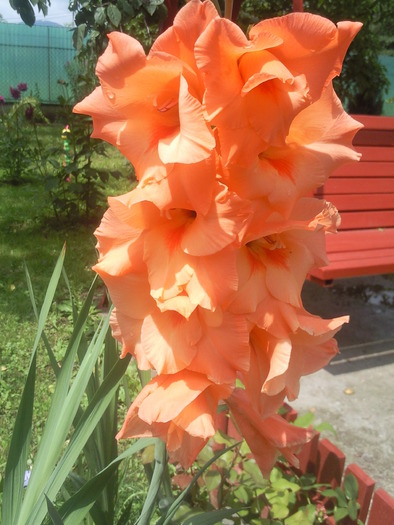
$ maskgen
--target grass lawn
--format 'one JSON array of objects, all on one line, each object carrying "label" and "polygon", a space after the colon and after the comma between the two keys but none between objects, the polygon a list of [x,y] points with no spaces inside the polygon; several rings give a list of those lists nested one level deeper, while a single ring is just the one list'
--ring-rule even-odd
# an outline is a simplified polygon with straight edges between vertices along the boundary
[{"label": "grass lawn", "polygon": [[[65,268],[77,303],[88,290],[93,278],[91,267],[96,259],[94,232],[106,207],[105,198],[102,203],[102,209],[90,221],[60,222],[55,220],[49,197],[43,180],[37,175],[18,185],[13,185],[2,182],[0,173],[0,463],[0,477],[4,476],[8,445],[26,374],[36,330],[36,325],[26,283],[25,263],[29,270],[37,302],[40,306],[56,261],[64,243],[66,243],[66,253]],[[70,303],[68,290],[65,284],[59,288],[46,332],[56,352],[63,353],[70,330]],[[33,450],[37,443],[40,428],[44,423],[50,395],[53,390],[54,378],[43,347],[39,357],[33,437]],[[106,157],[94,159],[102,167],[108,166],[108,170],[122,171],[122,177],[118,180],[111,178],[104,189],[106,195],[119,194],[130,190],[133,183],[130,167],[115,149],[108,145]],[[59,125],[43,126],[39,133],[43,141],[48,144],[60,139]]]}]

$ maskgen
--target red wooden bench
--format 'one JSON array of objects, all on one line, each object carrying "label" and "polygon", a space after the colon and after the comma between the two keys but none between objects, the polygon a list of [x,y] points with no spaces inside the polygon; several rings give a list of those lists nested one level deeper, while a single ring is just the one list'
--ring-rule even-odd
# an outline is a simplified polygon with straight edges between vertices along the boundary
[{"label": "red wooden bench", "polygon": [[319,188],[315,195],[333,203],[340,212],[342,220],[338,235],[327,234],[327,250],[329,266],[313,269],[310,274],[309,278],[322,284],[329,284],[335,279],[375,274],[394,273],[394,117],[383,117],[355,115],[354,118],[364,124],[364,128],[357,133],[353,142],[355,147],[362,155],[361,161],[348,164],[336,170],[323,187]]}]

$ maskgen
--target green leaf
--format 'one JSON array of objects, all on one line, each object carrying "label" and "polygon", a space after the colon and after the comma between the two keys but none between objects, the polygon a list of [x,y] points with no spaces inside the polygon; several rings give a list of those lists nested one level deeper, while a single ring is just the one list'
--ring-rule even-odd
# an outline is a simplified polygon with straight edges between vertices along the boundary
[{"label": "green leaf", "polygon": [[227,448],[218,451],[210,460],[206,462],[204,466],[200,468],[194,476],[192,480],[186,488],[181,493],[176,499],[170,507],[165,515],[158,521],[157,525],[170,525],[172,516],[174,515],[178,508],[197,482],[200,477],[210,466],[212,464],[225,453],[240,445],[240,443],[235,443],[235,444]]},{"label": "green leaf", "polygon": [[355,500],[350,500],[348,503],[348,513],[351,520],[355,521],[357,518],[358,517],[359,505]]},{"label": "green leaf", "polygon": [[155,438],[143,438],[138,440],[94,477],[84,484],[81,489],[65,502],[59,511],[59,515],[63,517],[64,525],[71,525],[81,522],[89,511],[122,461],[124,460],[155,442]]},{"label": "green leaf", "polygon": [[86,35],[87,27],[85,23],[81,23],[77,27],[73,32],[72,38],[73,46],[77,51],[81,50],[83,46],[83,42]]},{"label": "green leaf", "polygon": [[236,515],[239,511],[244,509],[246,507],[240,507],[241,508],[215,510],[208,512],[202,514],[194,515],[186,519],[181,525],[214,525],[222,521],[224,519]]},{"label": "green leaf", "polygon": [[294,424],[295,425],[299,427],[306,428],[311,425],[312,425],[315,418],[315,416],[313,412],[309,411],[305,413],[301,415],[300,415],[295,419]]},{"label": "green leaf", "polygon": [[334,518],[336,523],[343,519],[344,518],[348,515],[348,511],[347,508],[338,507],[334,509]]},{"label": "green leaf", "polygon": [[279,479],[279,480],[272,482],[272,486],[275,490],[280,491],[291,490],[289,491],[295,492],[299,491],[301,487],[299,485],[284,478]]},{"label": "green leaf", "polygon": [[29,0],[11,0],[10,3],[11,7],[16,10],[25,24],[31,27],[35,24],[35,15],[34,10]]},{"label": "green leaf", "polygon": [[107,9],[107,15],[112,24],[116,27],[118,27],[121,21],[122,16],[120,11],[119,10],[114,4],[110,4]]},{"label": "green leaf", "polygon": [[335,488],[336,496],[338,503],[339,506],[342,507],[346,508],[347,506],[347,500],[345,495],[343,491],[340,487],[336,487],[338,488]]},{"label": "green leaf", "polygon": [[346,496],[349,500],[356,500],[358,496],[358,489],[359,491],[358,483],[356,478],[353,474],[349,474],[345,477],[344,484],[344,492]]},{"label": "green leaf", "polygon": [[104,25],[106,21],[106,17],[105,8],[103,7],[97,7],[94,11],[94,17],[95,23],[99,26]]},{"label": "green leaf", "polygon": [[36,354],[34,353],[33,359],[30,364],[28,375],[25,384],[20,403],[14,427],[6,466],[2,505],[2,522],[12,524],[17,517],[21,507],[23,492],[24,479],[31,437],[32,420],[35,383],[36,361]]},{"label": "green leaf", "polygon": [[[63,455],[53,471],[44,488],[44,492],[51,498],[54,499],[69,473],[91,434],[105,411],[113,396],[124,374],[131,357],[127,356],[118,362],[104,380],[79,422]],[[45,510],[43,507],[43,499],[41,494],[35,506],[32,510],[28,520],[25,525],[35,525],[41,522],[45,515]],[[108,319],[101,329],[96,344],[100,346],[108,328]],[[84,368],[82,363],[80,371]],[[74,402],[71,398],[68,402]]]},{"label": "green leaf", "polygon": [[281,520],[285,518],[289,515],[289,509],[286,505],[280,504],[273,504],[271,510],[272,517],[276,519]]},{"label": "green leaf", "polygon": [[217,470],[210,470],[205,474],[204,479],[208,492],[210,492],[214,490],[220,485],[222,478],[221,473]]},{"label": "green leaf", "polygon": [[[70,389],[70,381],[74,366],[74,359],[77,352],[87,318],[94,291],[95,280],[89,292],[71,337],[61,369],[57,379],[56,386],[51,405],[31,475],[17,523],[24,525],[38,499],[44,504],[44,500],[42,492],[42,487],[47,481],[52,472],[60,453],[63,448],[65,440],[77,411],[95,362],[101,350],[105,334],[98,330],[90,346],[90,353],[81,365],[73,383]],[[54,495],[48,493],[48,497],[54,498]],[[42,324],[40,313],[39,327]],[[104,324],[108,326],[108,321]]]},{"label": "green leaf", "polygon": [[155,448],[155,462],[153,474],[150,480],[148,492],[139,518],[137,521],[136,525],[149,525],[151,517],[153,513],[163,477],[165,468],[167,468],[167,461],[165,443],[159,439],[156,439]]},{"label": "green leaf", "polygon": [[336,435],[336,431],[335,429],[330,423],[326,422],[323,422],[318,425],[316,425],[315,429],[319,432],[327,431],[335,435]]},{"label": "green leaf", "polygon": [[6,467],[5,474],[2,509],[3,523],[13,524],[18,518],[22,505],[23,483],[30,443],[33,409],[36,362],[36,353],[40,341],[61,273],[64,261],[65,253],[65,247],[63,247],[56,264],[49,283],[38,319],[38,326],[36,335],[32,350],[28,374],[17,414],[10,445]]},{"label": "green leaf", "polygon": [[53,524],[54,525],[64,525],[64,523],[62,520],[55,507],[48,497],[45,495],[48,511],[49,517],[50,517]]},{"label": "green leaf", "polygon": [[[50,344],[44,332],[43,331],[41,336],[47,351],[49,359],[50,359],[51,365],[56,375],[58,374],[60,368],[58,364],[55,356],[53,352]],[[36,305],[34,293],[30,276],[27,266],[25,264],[25,272],[27,283],[30,298],[33,309],[34,314],[38,322],[39,316]]]}]

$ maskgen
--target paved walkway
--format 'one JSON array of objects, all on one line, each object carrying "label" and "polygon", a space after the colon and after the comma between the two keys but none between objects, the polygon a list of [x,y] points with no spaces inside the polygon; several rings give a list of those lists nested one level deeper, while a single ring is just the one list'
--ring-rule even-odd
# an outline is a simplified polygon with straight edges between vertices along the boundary
[{"label": "paved walkway", "polygon": [[382,487],[394,496],[394,276],[373,276],[366,278],[339,280],[330,288],[323,288],[316,284],[307,282],[303,293],[304,305],[312,313],[318,314],[325,318],[349,314],[351,318],[349,325],[345,325],[337,337],[340,353],[325,369],[302,379],[299,399],[291,404],[300,414],[312,409],[315,413],[315,423],[327,421],[336,429],[336,435],[324,434],[346,454],[346,463],[357,463]]}]

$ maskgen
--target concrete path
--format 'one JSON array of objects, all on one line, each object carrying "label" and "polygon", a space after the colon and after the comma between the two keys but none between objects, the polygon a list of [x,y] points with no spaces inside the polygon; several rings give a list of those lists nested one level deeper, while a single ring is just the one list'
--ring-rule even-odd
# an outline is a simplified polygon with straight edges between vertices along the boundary
[{"label": "concrete path", "polygon": [[350,323],[343,328],[337,337],[340,353],[325,369],[302,379],[300,397],[291,405],[301,413],[311,410],[315,412],[315,423],[328,422],[336,429],[336,435],[324,434],[346,454],[346,464],[356,463],[362,468],[382,487],[394,496],[394,276],[373,276],[365,278],[359,278],[335,281],[333,287],[323,288],[314,283],[306,282],[303,293],[304,304],[308,311],[328,318],[347,314],[351,316]]}]

